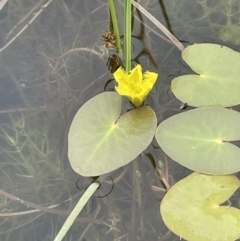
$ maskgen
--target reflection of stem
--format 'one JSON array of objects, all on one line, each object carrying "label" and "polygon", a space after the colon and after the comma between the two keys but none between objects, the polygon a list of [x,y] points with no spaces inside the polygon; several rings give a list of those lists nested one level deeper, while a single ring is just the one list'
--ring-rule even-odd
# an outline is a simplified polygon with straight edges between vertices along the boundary
[{"label": "reflection of stem", "polygon": [[[148,25],[149,24],[145,23],[141,20],[140,19],[133,11],[134,17],[139,23],[143,25],[152,32],[156,35],[161,38],[167,42],[171,43],[172,44],[173,44],[172,41],[171,41],[163,35],[159,33]],[[121,4],[123,5],[122,1]]]},{"label": "reflection of stem", "polygon": [[132,4],[140,11],[150,20],[168,37],[176,46],[177,47],[178,47],[180,51],[183,51],[185,47],[182,44],[167,28],[163,25],[152,15],[146,10],[138,3],[136,1],[132,0]]},{"label": "reflection of stem", "polygon": [[168,15],[163,1],[159,1],[159,3],[161,7],[163,15],[164,18],[166,23],[167,27],[172,34],[173,32],[170,21],[168,17]]}]

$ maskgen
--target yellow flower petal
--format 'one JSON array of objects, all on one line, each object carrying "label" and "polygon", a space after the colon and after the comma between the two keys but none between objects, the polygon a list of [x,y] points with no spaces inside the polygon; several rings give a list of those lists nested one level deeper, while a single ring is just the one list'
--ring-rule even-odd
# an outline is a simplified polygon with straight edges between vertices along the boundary
[{"label": "yellow flower petal", "polygon": [[141,85],[142,79],[143,81],[142,69],[141,65],[137,64],[139,65],[134,66],[136,67],[134,68],[130,71],[129,78],[132,84],[139,85]]},{"label": "yellow flower petal", "polygon": [[147,96],[153,87],[157,79],[158,75],[157,73],[151,72],[148,71],[143,74],[141,65],[137,65],[129,72],[131,73],[126,73],[123,68],[120,67],[113,75],[119,86],[115,87],[115,88],[119,95],[127,96],[133,104],[136,108],[137,107],[141,106]]}]

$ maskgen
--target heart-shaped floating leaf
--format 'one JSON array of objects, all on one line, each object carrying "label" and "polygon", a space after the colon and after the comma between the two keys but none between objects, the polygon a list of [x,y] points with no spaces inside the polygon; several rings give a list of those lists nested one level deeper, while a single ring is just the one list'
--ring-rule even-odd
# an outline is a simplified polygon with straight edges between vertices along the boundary
[{"label": "heart-shaped floating leaf", "polygon": [[162,150],[175,161],[186,167],[195,171],[218,175],[235,173],[240,170],[240,148],[228,141],[235,141],[240,139],[240,113],[221,107],[202,107],[204,108],[199,108],[175,115],[164,121],[158,126],[155,137]]},{"label": "heart-shaped floating leaf", "polygon": [[230,198],[230,197],[240,185],[239,180],[234,175],[224,176],[214,176],[196,173],[194,173],[183,179],[173,186],[167,193],[163,199],[160,208],[160,212],[164,222],[171,231],[183,238],[190,241],[233,241],[240,237],[240,210],[236,208],[228,206],[218,206]]},{"label": "heart-shaped floating leaf", "polygon": [[122,98],[115,92],[105,92],[94,97],[83,105],[76,114],[70,127],[68,138],[68,155],[70,163],[75,172],[83,176],[98,176],[112,171],[120,167],[125,165],[136,158],[152,141],[157,124],[157,120],[154,112],[150,107],[144,106],[130,111],[120,117],[122,104]]},{"label": "heart-shaped floating leaf", "polygon": [[171,84],[171,89],[175,96],[184,103],[188,103],[188,105],[199,107],[202,106],[225,106],[225,107],[237,105],[240,103],[240,54],[227,47],[215,44],[195,44],[184,49],[182,56],[183,60],[191,67],[193,71],[199,74],[198,76],[193,74],[181,76],[174,79]]}]

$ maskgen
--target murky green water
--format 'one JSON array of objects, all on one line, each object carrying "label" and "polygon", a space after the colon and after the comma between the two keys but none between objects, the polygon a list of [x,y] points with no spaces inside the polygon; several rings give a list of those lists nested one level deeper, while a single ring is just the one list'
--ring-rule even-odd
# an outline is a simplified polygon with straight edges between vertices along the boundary
[{"label": "murky green water", "polygon": [[[0,59],[0,148],[0,240],[8,241],[53,240],[68,215],[90,182],[90,180],[79,176],[70,168],[67,156],[67,133],[74,114],[90,98],[103,91],[107,81],[113,78],[106,64],[109,56],[112,52],[107,52],[101,39],[101,34],[109,28],[107,1],[70,0],[52,1],[10,0],[0,13],[1,34],[0,39],[1,46]],[[156,189],[162,186],[155,174],[152,164],[146,155],[141,155],[136,161],[114,172],[91,199],[70,230],[64,240],[105,241],[178,240],[179,238],[170,233],[163,223],[159,213],[159,203],[165,192]],[[226,45],[239,51],[240,35],[240,1],[222,1],[204,0],[192,1],[182,0],[149,1],[144,0],[139,2],[160,21],[172,31],[174,35],[186,45],[198,42],[212,42]],[[174,75],[182,74],[189,70],[181,60],[180,51],[171,44],[162,39],[152,31],[162,34],[152,23],[139,13],[135,11],[136,16],[144,21],[145,26],[135,20],[133,31],[134,63],[139,62],[145,69],[157,71],[160,76],[156,85],[146,102],[156,111],[159,122],[167,117],[180,111],[181,103],[168,92],[170,82]],[[152,154],[155,161],[162,160],[165,164],[165,172],[170,185],[186,175],[190,172],[166,157],[160,150],[151,146],[145,151]],[[113,179],[114,185],[112,192],[108,196],[103,197],[111,188]],[[14,40],[8,47],[4,47],[10,39]],[[106,88],[111,89],[114,85],[112,81]],[[119,15],[121,11],[121,1],[119,0]],[[76,188],[76,181],[80,189]],[[38,14],[37,19],[32,18]]]}]

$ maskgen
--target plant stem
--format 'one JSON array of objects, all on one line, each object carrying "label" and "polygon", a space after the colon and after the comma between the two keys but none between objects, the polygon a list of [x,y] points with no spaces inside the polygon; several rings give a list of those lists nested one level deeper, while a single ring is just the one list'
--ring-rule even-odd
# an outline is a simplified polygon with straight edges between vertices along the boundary
[{"label": "plant stem", "polygon": [[116,44],[117,52],[121,52],[122,51],[121,47],[120,38],[118,24],[116,14],[114,3],[114,0],[108,0],[109,8],[110,10],[111,18],[113,25],[114,34],[116,38]]},{"label": "plant stem", "polygon": [[67,232],[70,228],[79,214],[81,212],[85,205],[89,200],[100,185],[100,183],[104,181],[109,174],[105,174],[101,176],[92,183],[84,193],[74,208],[71,212],[67,219],[58,233],[54,240],[55,241],[62,241]]},{"label": "plant stem", "polygon": [[64,237],[81,211],[87,202],[91,197],[95,191],[96,191],[99,186],[99,183],[93,182],[85,192],[76,205],[67,219],[63,225],[61,229],[55,238],[54,241],[61,241]]},{"label": "plant stem", "polygon": [[131,69],[131,0],[124,0],[124,53],[125,67],[125,71],[128,73]]}]

